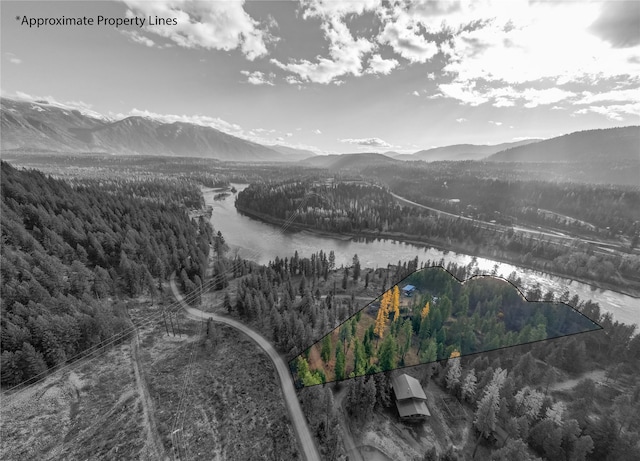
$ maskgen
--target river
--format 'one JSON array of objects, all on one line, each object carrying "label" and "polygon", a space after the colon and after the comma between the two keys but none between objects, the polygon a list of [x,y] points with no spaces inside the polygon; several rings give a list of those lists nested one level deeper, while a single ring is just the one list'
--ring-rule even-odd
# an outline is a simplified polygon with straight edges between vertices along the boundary
[{"label": "river", "polygon": [[[320,250],[327,252],[334,250],[336,258],[336,265],[351,265],[353,256],[357,254],[363,267],[375,268],[412,260],[417,256],[420,261],[430,260],[434,263],[444,260],[445,264],[451,262],[466,266],[474,261],[481,274],[489,274],[497,267],[496,275],[506,277],[514,271],[522,281],[524,292],[538,283],[543,294],[550,289],[558,296],[568,290],[571,296],[577,295],[584,300],[590,299],[599,304],[603,312],[610,312],[614,319],[624,323],[640,325],[640,299],[613,291],[597,288],[585,283],[483,258],[417,245],[387,239],[367,240],[359,240],[342,237],[333,237],[318,235],[308,231],[293,231],[248,217],[238,212],[234,207],[235,195],[231,194],[222,200],[213,200],[217,190],[204,188],[203,192],[206,204],[213,208],[211,223],[216,231],[221,231],[233,255],[236,251],[241,257],[265,264],[277,257],[290,257],[297,250],[300,256],[308,256]],[[245,184],[233,184],[239,192],[248,186]]]}]

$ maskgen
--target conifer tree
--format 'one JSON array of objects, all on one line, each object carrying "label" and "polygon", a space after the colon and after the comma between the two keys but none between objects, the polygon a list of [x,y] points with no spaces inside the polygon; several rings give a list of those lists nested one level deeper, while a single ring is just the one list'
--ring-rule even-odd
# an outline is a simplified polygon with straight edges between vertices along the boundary
[{"label": "conifer tree", "polygon": [[321,355],[322,359],[325,363],[328,362],[331,356],[332,345],[331,342],[331,335],[328,335],[323,338],[322,344]]},{"label": "conifer tree", "polygon": [[345,379],[345,361],[346,359],[342,348],[338,347],[336,349],[336,354],[335,377],[336,380],[341,380]]},{"label": "conifer tree", "polygon": [[488,436],[495,428],[500,405],[500,390],[506,378],[507,371],[497,368],[493,374],[492,379],[485,389],[484,394],[479,404],[475,414],[474,423],[479,432],[479,436],[472,456],[474,459],[481,436]]},{"label": "conifer tree", "polygon": [[475,370],[473,367],[467,374],[464,379],[461,390],[463,399],[472,402],[475,400],[476,389],[477,379],[475,374]]}]

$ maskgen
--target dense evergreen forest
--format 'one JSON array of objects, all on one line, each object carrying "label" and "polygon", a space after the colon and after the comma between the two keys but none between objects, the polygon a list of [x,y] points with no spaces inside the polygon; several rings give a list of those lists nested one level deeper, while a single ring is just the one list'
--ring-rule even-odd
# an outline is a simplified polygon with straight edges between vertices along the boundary
[{"label": "dense evergreen forest", "polygon": [[306,386],[410,366],[465,355],[599,329],[598,325],[566,304],[541,301],[533,303],[526,302],[514,287],[506,281],[490,277],[476,277],[462,285],[442,268],[434,267],[417,271],[401,282],[403,286],[410,285],[417,290],[408,296],[401,294],[397,285],[310,348],[297,358],[296,364],[298,384]]},{"label": "dense evergreen forest", "polygon": [[[483,445],[492,446],[491,438],[496,425],[505,429],[510,438],[506,446],[490,455],[496,460],[535,459],[530,450],[549,459],[602,460],[632,460],[638,457],[637,437],[640,430],[638,389],[635,377],[640,370],[640,335],[634,335],[635,326],[619,323],[608,314],[601,314],[598,304],[565,294],[540,293],[533,289],[525,294],[531,298],[566,302],[602,326],[601,330],[475,355],[449,358],[454,349],[462,345],[456,340],[454,347],[440,351],[443,359],[432,365],[408,369],[410,373],[419,375],[424,386],[434,385],[434,380],[474,413],[473,424]],[[333,254],[321,251],[308,257],[293,256],[275,260],[267,267],[240,260],[230,261],[230,278],[238,281],[235,292],[225,294],[225,304],[230,315],[239,317],[272,341],[291,361],[292,371],[296,372],[297,356],[336,327],[341,340],[326,351],[334,364],[341,350],[355,351],[356,336],[352,332],[353,321],[362,307],[353,295],[369,286],[390,288],[418,269],[440,264],[436,261],[410,261],[374,271],[360,268],[358,258],[354,255],[354,266],[334,269]],[[372,374],[335,384],[348,387],[345,405],[351,417],[364,424],[378,407],[386,416],[393,402],[389,389],[392,372]],[[300,398],[311,427],[328,459],[336,459],[337,422],[339,417],[334,409],[332,390],[329,386],[310,386],[300,390]],[[435,278],[422,283],[429,291],[438,285],[456,301],[469,296],[469,309],[484,312],[495,310],[502,301],[493,288],[471,284],[467,294],[458,283],[449,285]],[[449,264],[445,269],[462,281],[472,275],[468,267]],[[501,322],[514,327],[526,317],[503,314]],[[487,320],[486,341],[496,340],[495,322]],[[572,378],[583,377],[575,389],[564,390],[563,383]],[[467,459],[428,452],[423,459]],[[532,314],[537,325],[560,319]],[[604,385],[593,380],[601,369],[606,377]],[[525,328],[530,339],[535,339],[536,328]],[[311,377],[322,382],[322,373]],[[424,298],[415,298],[418,306]],[[401,360],[398,348],[395,359]],[[496,410],[487,414],[488,406]],[[455,306],[451,303],[451,318]]]},{"label": "dense evergreen forest", "polygon": [[184,180],[149,180],[131,181],[99,179],[76,181],[72,184],[46,176],[38,171],[20,171],[2,161],[2,257],[1,351],[2,385],[14,385],[40,377],[49,369],[57,367],[125,331],[131,325],[121,299],[145,293],[155,297],[161,281],[174,271],[182,276],[182,285],[201,286],[207,265],[210,245],[214,240],[213,229],[203,217],[196,221],[188,217],[187,208],[199,208],[204,204],[199,188]]},{"label": "dense evergreen forest", "polygon": [[602,184],[584,184],[568,182],[557,182],[539,179],[515,179],[490,170],[483,173],[479,165],[474,162],[442,162],[437,165],[398,165],[387,168],[368,167],[364,174],[378,179],[396,193],[418,203],[457,213],[463,213],[482,220],[496,219],[508,223],[515,222],[556,228],[588,235],[607,237],[622,235],[630,239],[640,234],[640,191],[637,187]]},{"label": "dense evergreen forest", "polygon": [[[264,183],[252,185],[238,194],[236,205],[239,210],[279,220],[291,219],[294,223],[312,229],[372,236],[382,236],[416,239],[450,249],[456,249],[508,259],[520,264],[555,273],[623,286],[640,283],[640,257],[634,254],[614,254],[598,250],[587,243],[559,241],[548,238],[536,238],[506,227],[487,227],[476,221],[458,219],[434,214],[427,210],[399,205],[386,188],[370,184],[356,183],[340,183],[327,185],[306,181],[290,181],[281,183]],[[627,210],[623,221],[627,222],[633,212]],[[637,221],[631,228],[637,227]]]}]

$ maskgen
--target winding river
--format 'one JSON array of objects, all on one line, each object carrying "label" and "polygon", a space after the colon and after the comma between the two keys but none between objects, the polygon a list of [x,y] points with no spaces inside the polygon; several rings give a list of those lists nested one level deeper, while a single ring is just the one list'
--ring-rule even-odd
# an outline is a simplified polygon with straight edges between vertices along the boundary
[{"label": "winding river", "polygon": [[[337,266],[352,264],[353,255],[357,254],[363,267],[374,268],[411,260],[418,256],[420,262],[430,260],[433,264],[443,260],[445,264],[452,262],[464,266],[474,263],[482,274],[489,274],[496,268],[495,274],[505,278],[514,271],[521,279],[523,292],[539,283],[542,293],[552,289],[555,293],[561,294],[568,290],[571,296],[577,295],[582,299],[590,299],[599,304],[603,312],[610,312],[616,320],[629,324],[640,325],[640,299],[609,290],[600,289],[584,283],[488,259],[387,239],[367,240],[356,240],[348,238],[323,236],[307,231],[293,231],[254,219],[237,212],[234,205],[235,197],[232,193],[221,200],[214,200],[214,196],[220,191],[210,189],[203,189],[206,204],[213,208],[211,222],[216,231],[221,231],[232,253],[237,252],[241,257],[265,264],[277,257],[289,257],[297,250],[300,256],[308,256],[320,250],[335,252]],[[239,192],[248,186],[245,184],[233,184]]]}]

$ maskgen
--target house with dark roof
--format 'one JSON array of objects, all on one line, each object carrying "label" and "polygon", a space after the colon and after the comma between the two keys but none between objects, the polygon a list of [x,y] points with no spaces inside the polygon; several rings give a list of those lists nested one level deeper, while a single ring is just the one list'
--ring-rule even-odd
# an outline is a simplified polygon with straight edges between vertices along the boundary
[{"label": "house with dark roof", "polygon": [[426,403],[426,396],[422,387],[418,380],[406,374],[402,374],[392,379],[392,388],[394,392],[396,400],[396,405],[401,420],[406,421],[421,421],[431,416]]}]

